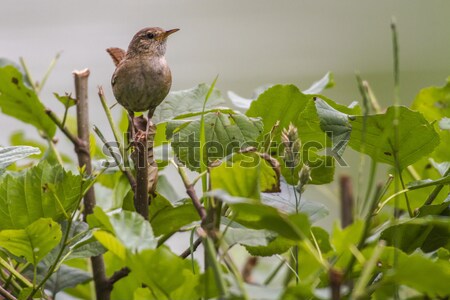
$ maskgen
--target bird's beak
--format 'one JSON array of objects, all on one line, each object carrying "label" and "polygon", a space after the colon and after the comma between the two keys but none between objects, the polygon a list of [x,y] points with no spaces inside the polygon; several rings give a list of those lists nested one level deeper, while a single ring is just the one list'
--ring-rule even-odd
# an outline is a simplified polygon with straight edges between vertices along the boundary
[{"label": "bird's beak", "polygon": [[164,32],[163,37],[166,38],[170,35],[180,30],[177,28],[175,29],[168,30]]}]

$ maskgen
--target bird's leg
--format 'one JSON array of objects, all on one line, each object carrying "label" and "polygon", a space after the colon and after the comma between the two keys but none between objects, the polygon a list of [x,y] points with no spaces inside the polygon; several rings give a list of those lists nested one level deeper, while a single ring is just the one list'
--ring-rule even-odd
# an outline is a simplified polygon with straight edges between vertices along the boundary
[{"label": "bird's leg", "polygon": [[128,111],[129,124],[127,133],[128,137],[128,144],[130,145],[134,140],[135,135],[134,118],[134,112],[129,110]]}]

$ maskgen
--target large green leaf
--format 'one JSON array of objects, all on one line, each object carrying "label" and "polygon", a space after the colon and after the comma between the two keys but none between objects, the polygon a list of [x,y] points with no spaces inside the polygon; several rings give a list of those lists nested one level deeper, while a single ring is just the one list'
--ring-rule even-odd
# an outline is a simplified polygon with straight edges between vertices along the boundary
[{"label": "large green leaf", "polygon": [[6,168],[9,165],[15,162],[16,161],[24,158],[31,155],[40,153],[40,149],[35,147],[25,146],[12,146],[10,147],[0,147],[0,169]]},{"label": "large green leaf", "polygon": [[213,190],[207,194],[222,201],[232,208],[232,219],[249,228],[256,229],[263,229],[272,231],[285,238],[293,240],[300,240],[309,235],[309,230],[310,226],[307,215],[303,214],[287,215],[270,206],[265,205],[258,201],[253,199],[232,196],[221,190]]},{"label": "large green leaf", "polygon": [[13,66],[10,65],[0,68],[0,107],[4,113],[20,120],[24,122],[32,125],[38,129],[43,131],[49,138],[53,137],[56,131],[56,126],[46,114],[44,105],[40,101],[34,91],[25,85],[23,81],[22,74]]},{"label": "large green leaf", "polygon": [[[298,181],[298,172],[304,164],[308,164],[312,169],[311,175],[312,179],[311,184],[321,184],[333,181],[334,165],[331,159],[317,154],[321,150],[331,146],[331,142],[326,133],[322,132],[315,102],[315,95],[304,95],[295,85],[275,85],[267,90],[259,96],[257,100],[253,101],[249,109],[246,114],[251,117],[261,117],[264,123],[264,131],[259,140],[267,140],[268,135],[278,120],[279,122],[278,130],[272,131],[272,137],[271,154],[279,159],[282,169],[282,173],[288,183],[296,185]],[[302,148],[300,152],[301,158],[300,162],[293,170],[286,167],[283,162],[283,147],[279,147],[280,143],[280,133],[282,128],[287,128],[291,123],[298,128],[298,134],[302,144]],[[321,96],[326,103],[348,114],[355,114],[359,112],[359,107],[349,108],[336,104],[331,100]]]},{"label": "large green leaf", "polygon": [[227,114],[218,111],[208,113],[204,115],[206,145],[206,149],[200,149],[200,120],[195,120],[189,123],[185,123],[173,134],[172,141],[172,146],[176,156],[192,170],[199,170],[200,166],[200,150],[205,151],[206,157],[209,161],[222,158],[243,148],[250,146],[254,146],[254,143],[262,131],[262,122],[258,119],[249,118],[239,113]]},{"label": "large green leaf", "polygon": [[20,257],[23,256],[29,262],[36,266],[38,262],[48,254],[52,249],[58,245],[62,236],[61,227],[51,219],[47,218],[43,218],[37,220],[29,225],[24,229],[9,229],[0,231],[0,246],[15,255]]},{"label": "large green leaf", "polygon": [[182,202],[175,206],[166,199],[160,195],[157,195],[152,201],[149,209],[150,211],[150,222],[154,232],[155,236],[176,232],[178,230],[182,227],[200,219],[198,214],[191,202]]},{"label": "large green leaf", "polygon": [[444,298],[450,294],[450,286],[447,279],[450,278],[450,264],[448,260],[433,260],[424,256],[419,253],[408,255],[392,247],[386,247],[383,252],[378,263],[381,269],[386,269],[379,283],[379,287],[393,283],[407,286],[417,291],[425,294],[431,299]]},{"label": "large green leaf", "polygon": [[267,246],[276,236],[275,234],[267,230],[260,230],[250,229],[238,223],[223,217],[221,220],[221,229],[225,232],[224,239],[228,245],[240,244],[240,245],[257,247],[258,246]]},{"label": "large green leaf", "polygon": [[[299,200],[298,192],[296,198],[294,192],[295,187],[287,185],[285,181],[281,181],[281,192],[277,193],[265,193],[261,195],[262,199],[262,203],[272,206],[285,213],[292,214],[297,212],[297,211],[305,214],[309,216],[311,222],[314,222],[327,216],[328,215],[328,211],[327,207],[320,203],[315,201],[304,199]],[[296,199],[300,203],[296,209]]]},{"label": "large green leaf", "polygon": [[255,199],[260,199],[260,191],[269,192],[275,192],[279,191],[279,165],[275,159],[275,166],[273,166],[273,161],[264,159],[257,153],[236,153],[229,158],[223,161],[219,166],[211,168],[210,172],[211,176],[211,184],[213,189],[221,189],[227,191],[230,195]]},{"label": "large green leaf", "polygon": [[17,175],[5,175],[0,178],[0,229],[21,229],[32,223],[40,218],[51,218],[58,222],[65,218],[65,213],[69,214],[75,210],[83,194],[88,181],[83,179],[81,175],[76,175],[69,171],[64,170],[60,165],[51,165],[43,161],[40,164]]},{"label": "large green leaf", "polygon": [[[439,143],[440,140],[438,135],[431,124],[427,122],[421,113],[412,111],[405,107],[401,106],[399,107],[389,107],[385,113],[367,116],[365,129],[364,126],[364,116],[356,116],[351,119],[352,131],[349,145],[356,150],[367,154],[376,161],[396,166],[396,158],[401,169],[407,167],[426,155],[430,154]],[[395,132],[394,128],[395,110],[398,109],[398,147],[396,144]]]},{"label": "large green leaf", "polygon": [[[156,108],[153,118],[153,122],[156,124],[168,121],[177,118],[182,118],[191,116],[203,112],[203,103],[210,87],[205,84],[199,84],[198,86],[190,89],[170,92],[164,101]],[[214,89],[209,98],[207,103],[206,110],[216,107],[225,103],[225,101],[222,97],[220,91]]]},{"label": "large green leaf", "polygon": [[416,97],[411,107],[412,109],[420,111],[429,122],[436,122],[435,127],[440,136],[442,142],[434,151],[431,156],[438,161],[450,161],[450,155],[448,150],[448,146],[450,143],[450,131],[440,129],[437,121],[441,121],[441,119],[450,117],[450,77],[448,77],[446,84],[442,87],[430,87],[422,89]]},{"label": "large green leaf", "polygon": [[[149,249],[129,257],[127,261],[133,273],[145,284],[152,290],[152,294],[157,296],[156,299],[196,299],[202,295],[198,289],[200,276],[197,267],[196,271],[197,274],[193,274],[191,262],[183,259],[179,257],[164,246],[153,250]],[[151,265],[151,271],[147,268]]]},{"label": "large green leaf", "polygon": [[64,265],[61,265],[59,269],[53,274],[45,284],[45,289],[51,291],[52,296],[55,296],[55,294],[68,288],[77,286],[78,284],[82,284],[87,282],[91,280],[92,278],[91,274],[85,271],[75,268]]},{"label": "large green leaf", "polygon": [[102,245],[111,250],[108,243],[112,243],[119,245],[133,253],[142,251],[146,249],[154,249],[157,243],[150,225],[142,216],[135,212],[127,211],[121,211],[107,216],[98,206],[94,210],[94,215],[87,219],[91,227],[99,224],[103,225],[104,230],[97,231],[93,234]]}]

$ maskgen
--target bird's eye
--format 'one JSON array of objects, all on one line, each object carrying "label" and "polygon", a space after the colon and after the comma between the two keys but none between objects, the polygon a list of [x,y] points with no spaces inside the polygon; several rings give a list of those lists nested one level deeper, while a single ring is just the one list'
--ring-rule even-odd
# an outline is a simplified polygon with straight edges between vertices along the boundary
[{"label": "bird's eye", "polygon": [[155,37],[154,33],[148,32],[146,35],[147,38],[149,39],[153,39]]}]

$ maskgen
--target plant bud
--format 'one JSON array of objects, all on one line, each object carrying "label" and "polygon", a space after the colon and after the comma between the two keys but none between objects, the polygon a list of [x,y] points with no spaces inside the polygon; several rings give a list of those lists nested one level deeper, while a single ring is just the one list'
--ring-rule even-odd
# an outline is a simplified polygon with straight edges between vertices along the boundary
[{"label": "plant bud", "polygon": [[291,123],[288,128],[283,129],[281,135],[281,140],[284,145],[284,160],[288,168],[294,168],[298,164],[299,160],[299,154],[301,146],[301,142],[298,136],[298,132],[296,127]]},{"label": "plant bud", "polygon": [[304,187],[308,182],[312,180],[311,175],[311,168],[306,164],[304,164],[298,174],[299,176],[299,181],[297,187],[296,185],[296,190],[300,193],[302,193],[304,189]]}]

